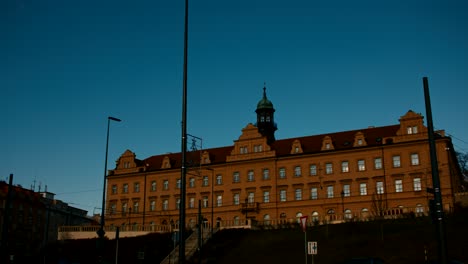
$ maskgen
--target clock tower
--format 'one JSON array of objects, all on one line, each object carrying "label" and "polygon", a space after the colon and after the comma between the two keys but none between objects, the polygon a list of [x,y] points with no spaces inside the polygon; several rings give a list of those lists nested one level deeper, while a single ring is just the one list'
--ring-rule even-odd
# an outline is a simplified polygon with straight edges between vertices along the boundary
[{"label": "clock tower", "polygon": [[258,102],[256,111],[257,115],[257,121],[256,125],[259,131],[262,135],[267,137],[267,141],[269,144],[275,141],[274,133],[278,129],[274,121],[274,114],[275,110],[271,101],[267,99],[266,92],[266,88],[264,85],[263,92],[263,98]]}]

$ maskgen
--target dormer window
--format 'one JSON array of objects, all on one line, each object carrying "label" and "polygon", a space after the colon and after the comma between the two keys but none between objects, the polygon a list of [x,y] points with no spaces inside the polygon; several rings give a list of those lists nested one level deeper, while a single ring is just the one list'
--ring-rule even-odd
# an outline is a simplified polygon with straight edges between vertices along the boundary
[{"label": "dormer window", "polygon": [[241,148],[240,146],[240,154],[247,154],[248,152],[248,148],[246,146],[242,146]]},{"label": "dormer window", "polygon": [[358,144],[360,147],[363,143],[363,140],[362,139],[358,139]]},{"label": "dormer window", "polygon": [[409,126],[411,127],[407,127],[407,134],[417,134],[418,132],[418,127],[416,126]]},{"label": "dormer window", "polygon": [[330,136],[325,136],[322,140],[322,145],[321,149],[322,151],[325,150],[334,150],[334,147],[332,139]]}]

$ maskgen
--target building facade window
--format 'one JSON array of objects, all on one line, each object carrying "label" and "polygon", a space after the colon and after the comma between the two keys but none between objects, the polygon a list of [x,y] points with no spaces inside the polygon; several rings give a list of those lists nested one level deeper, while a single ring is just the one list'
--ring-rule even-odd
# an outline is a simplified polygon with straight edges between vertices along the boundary
[{"label": "building facade window", "polygon": [[270,201],[270,192],[268,191],[264,191],[263,194],[263,202],[265,203],[269,203]]},{"label": "building facade window", "polygon": [[295,190],[295,200],[298,201],[302,200],[302,189],[299,189],[299,188]]},{"label": "building facade window", "polygon": [[334,188],[331,184],[330,186],[327,186],[327,198],[334,198]]},{"label": "building facade window", "polygon": [[311,191],[311,194],[310,199],[314,200],[318,199],[318,188],[316,187],[312,187],[310,191]]},{"label": "building facade window", "polygon": [[365,164],[365,160],[361,160],[363,159],[359,160],[358,161],[358,171],[365,171],[366,169]]},{"label": "building facade window", "polygon": [[208,208],[209,204],[208,200],[208,196],[203,196],[202,199],[202,204],[203,208]]},{"label": "building facade window", "polygon": [[122,202],[122,215],[126,215],[127,212],[128,206],[127,202]]},{"label": "building facade window", "polygon": [[367,183],[360,183],[360,195],[367,195]]},{"label": "building facade window", "polygon": [[240,195],[239,193],[235,193],[233,196],[233,204],[235,205],[239,205],[240,203]]},{"label": "building facade window", "polygon": [[194,197],[190,197],[189,200],[189,208],[195,208],[195,198]]},{"label": "building facade window", "polygon": [[216,181],[217,185],[222,185],[222,175],[217,175],[216,177]]},{"label": "building facade window", "polygon": [[181,179],[177,179],[176,182],[176,188],[179,189],[181,188]]},{"label": "building facade window", "polygon": [[286,172],[285,168],[280,168],[279,171],[279,178],[282,179],[286,178]]},{"label": "building facade window", "polygon": [[156,181],[152,181],[151,184],[151,189],[149,190],[153,191],[156,191],[157,185]]},{"label": "building facade window", "polygon": [[341,171],[345,173],[349,172],[349,162],[347,161],[342,161],[341,166]]},{"label": "building facade window", "polygon": [[395,192],[403,192],[403,185],[402,180],[395,180]]},{"label": "building facade window", "polygon": [[316,176],[317,174],[317,165],[313,164],[311,164],[309,168],[309,172],[310,176]]},{"label": "building facade window", "polygon": [[326,168],[326,174],[332,174],[333,172],[333,167],[332,163],[327,163],[325,164]]},{"label": "building facade window", "polygon": [[190,188],[194,188],[195,186],[195,178],[191,177],[189,180],[189,186]]},{"label": "building facade window", "polygon": [[236,183],[240,182],[240,176],[239,172],[234,172],[233,175],[233,182]]},{"label": "building facade window", "polygon": [[222,195],[217,195],[217,200],[216,198],[217,203],[217,207],[221,207],[222,205]]},{"label": "building facade window", "polygon": [[401,167],[401,163],[400,156],[398,155],[396,155],[392,157],[393,162],[393,166],[394,168],[398,168]]},{"label": "building facade window", "polygon": [[421,178],[414,178],[413,181],[413,187],[414,191],[421,191],[422,189]]},{"label": "building facade window", "polygon": [[208,176],[203,176],[202,180],[202,184],[204,188],[205,187],[209,186],[209,180]]},{"label": "building facade window", "polygon": [[110,214],[112,215],[116,213],[116,207],[117,207],[116,203],[111,203],[110,208]]},{"label": "building facade window", "polygon": [[137,182],[135,182],[134,185],[134,191],[135,193],[139,193],[140,191],[140,184]]},{"label": "building facade window", "polygon": [[150,211],[155,211],[156,209],[156,201],[155,200],[151,200],[150,203],[150,209],[149,207]]},{"label": "building facade window", "polygon": [[410,134],[417,134],[418,132],[417,126],[410,126],[408,127],[407,128],[407,133]]},{"label": "building facade window", "polygon": [[111,189],[112,194],[117,194],[117,185],[112,185],[112,189],[111,187],[112,191]]},{"label": "building facade window", "polygon": [[374,161],[374,168],[377,169],[382,169],[383,165],[382,162],[382,158],[378,157],[379,158],[375,158]]},{"label": "building facade window", "polygon": [[287,197],[286,194],[287,196],[286,190],[282,189],[281,191],[280,189],[280,202],[284,202],[287,201]]},{"label": "building facade window", "polygon": [[376,190],[377,194],[383,194],[384,192],[384,183],[381,181],[377,181],[376,184]]},{"label": "building facade window", "polygon": [[140,202],[136,201],[133,203],[133,213],[138,213],[139,211],[139,203]]},{"label": "building facade window", "polygon": [[294,169],[294,176],[296,177],[300,177],[302,173],[301,171],[301,167],[300,166],[296,166]]},{"label": "building facade window", "polygon": [[250,182],[254,181],[254,171],[253,170],[249,170],[248,173],[248,179],[246,179]]},{"label": "building facade window", "polygon": [[313,212],[312,213],[312,222],[316,223],[319,222],[319,213],[315,211]]},{"label": "building facade window", "polygon": [[251,204],[255,202],[255,193],[253,192],[249,192],[248,195],[248,203]]},{"label": "building facade window", "polygon": [[344,186],[343,184],[343,196],[346,197],[350,197],[350,186],[349,184],[345,184]]},{"label": "building facade window", "polygon": [[180,205],[181,201],[180,198],[177,198],[176,201],[176,209],[180,209]]},{"label": "building facade window", "polygon": [[270,177],[269,173],[269,169],[263,169],[263,180],[268,180]]},{"label": "building facade window", "polygon": [[169,188],[169,181],[168,180],[164,180],[163,184],[163,188],[164,190],[168,190]]},{"label": "building facade window", "polygon": [[128,193],[128,184],[126,183],[124,184],[123,185],[123,191],[121,192],[125,193]]},{"label": "building facade window", "polygon": [[162,206],[162,210],[167,211],[168,209],[168,203],[169,203],[167,199],[164,199],[163,202]]},{"label": "building facade window", "polygon": [[411,165],[414,166],[418,165],[420,164],[419,159],[419,155],[417,153],[413,153],[412,155],[411,153]]}]

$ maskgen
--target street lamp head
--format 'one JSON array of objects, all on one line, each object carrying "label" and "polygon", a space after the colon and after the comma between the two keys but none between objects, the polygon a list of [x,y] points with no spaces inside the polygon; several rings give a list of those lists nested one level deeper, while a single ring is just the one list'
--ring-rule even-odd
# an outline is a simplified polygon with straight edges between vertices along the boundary
[{"label": "street lamp head", "polygon": [[117,118],[109,116],[108,119],[111,120],[118,122],[121,122],[121,120]]}]

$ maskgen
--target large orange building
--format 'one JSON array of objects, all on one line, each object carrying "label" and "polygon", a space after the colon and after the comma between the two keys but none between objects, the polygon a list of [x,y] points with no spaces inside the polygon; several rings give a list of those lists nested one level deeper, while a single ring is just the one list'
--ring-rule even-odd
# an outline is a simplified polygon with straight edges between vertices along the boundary
[{"label": "large orange building", "polygon": [[[222,226],[234,226],[254,223],[268,225],[297,221],[300,216],[308,216],[308,221],[321,223],[348,220],[363,220],[375,217],[395,217],[406,213],[419,215],[428,213],[428,202],[433,196],[426,191],[432,186],[431,166],[427,130],[423,122],[423,116],[410,110],[399,118],[399,123],[381,127],[371,127],[349,131],[276,140],[274,134],[277,129],[274,119],[275,110],[271,101],[267,99],[265,89],[256,109],[257,117],[256,124],[248,124],[233,145],[194,151],[187,154],[199,161],[188,170],[186,182],[186,225],[196,224],[199,200],[203,217],[207,223]],[[119,158],[115,169],[110,171],[107,179],[106,220],[109,226],[139,226],[177,223],[179,218],[181,163],[181,153],[156,155],[142,160],[136,159],[136,154],[127,149]],[[451,140],[443,131],[437,131],[435,136],[441,189],[445,211],[450,211],[454,204],[454,195],[460,186],[461,175]]]}]

